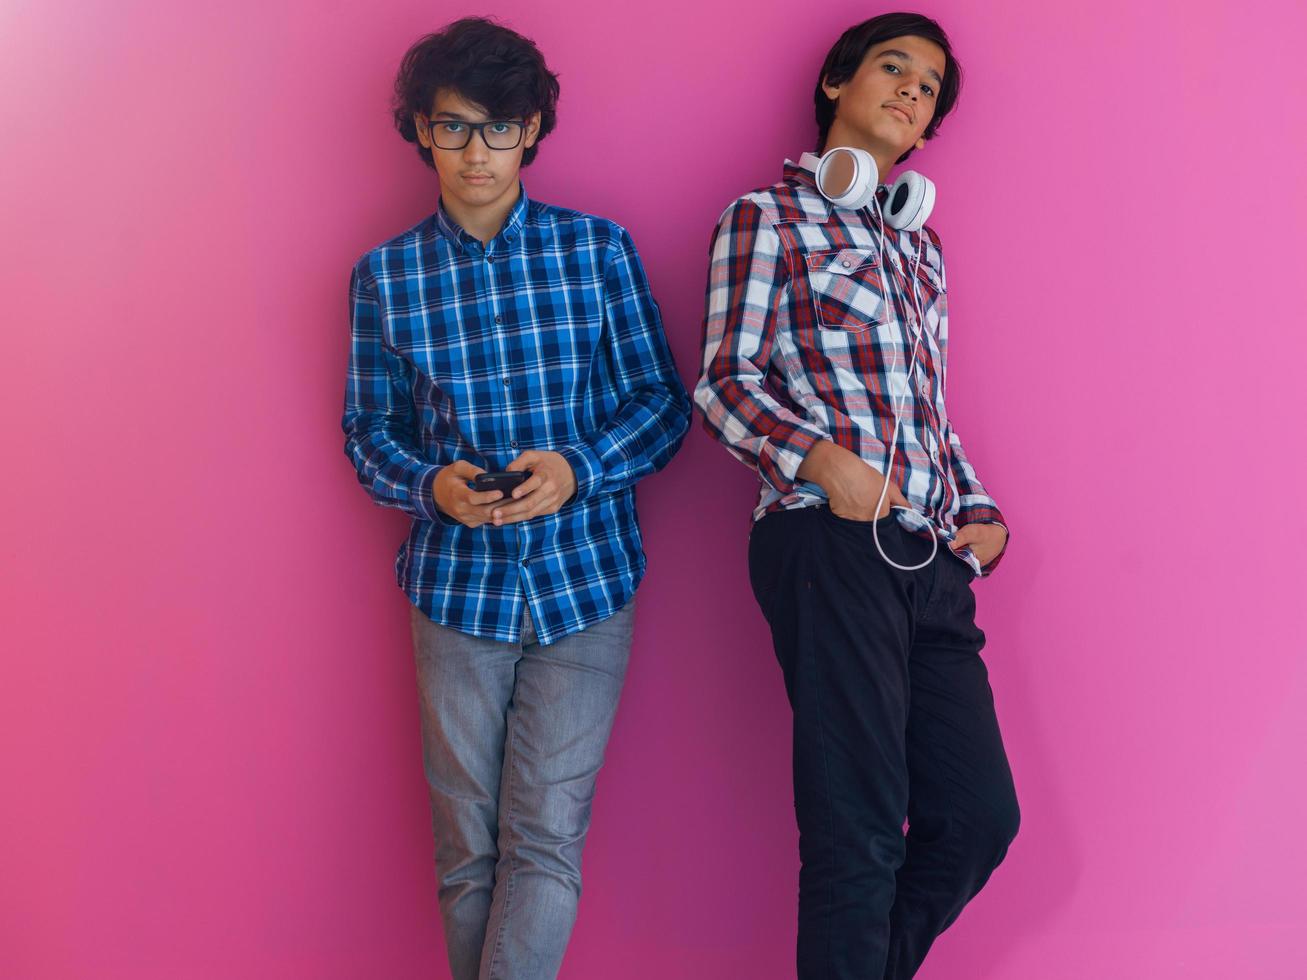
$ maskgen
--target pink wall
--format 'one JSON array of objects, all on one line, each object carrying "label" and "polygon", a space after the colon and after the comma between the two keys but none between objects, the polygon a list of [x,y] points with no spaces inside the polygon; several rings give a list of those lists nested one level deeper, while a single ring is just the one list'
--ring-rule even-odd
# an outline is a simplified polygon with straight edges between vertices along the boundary
[{"label": "pink wall", "polygon": [[[405,602],[390,574],[404,520],[367,503],[340,450],[347,269],[355,256],[433,208],[435,179],[390,129],[385,105],[395,63],[410,40],[471,8],[410,2],[161,4],[15,1],[0,7],[4,478],[0,483],[0,787],[0,976],[30,978],[443,977]],[[1299,69],[1307,24],[1302,3],[940,2],[924,5],[951,30],[969,77],[958,112],[915,164],[938,182],[954,312],[951,408],[977,467],[1013,521],[1013,544],[998,576],[977,586],[992,678],[1023,805],[1023,832],[991,885],[938,944],[923,978],[1289,978],[1307,974],[1303,750],[1307,737],[1300,516],[1304,486],[1301,281],[1307,208],[1300,173],[1307,142]],[[581,917],[563,974],[568,980],[783,979],[791,963],[796,864],[784,691],[744,575],[750,475],[696,428],[678,459],[641,491],[650,562],[631,674],[596,808]],[[609,215],[629,226],[646,260],[685,381],[696,372],[708,235],[731,197],[777,177],[782,156],[808,148],[812,74],[840,29],[881,9],[861,3],[667,2],[657,5],[503,0],[496,12],[539,42],[563,80],[561,123],[527,177],[533,196]]]}]

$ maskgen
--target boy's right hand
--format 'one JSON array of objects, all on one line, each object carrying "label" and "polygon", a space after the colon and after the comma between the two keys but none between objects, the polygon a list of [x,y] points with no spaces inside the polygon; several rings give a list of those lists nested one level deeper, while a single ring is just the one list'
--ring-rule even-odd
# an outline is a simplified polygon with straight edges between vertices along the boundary
[{"label": "boy's right hand", "polygon": [[505,495],[499,490],[477,492],[467,484],[484,470],[464,460],[459,460],[444,467],[437,475],[433,485],[433,496],[437,507],[440,511],[470,528],[475,528],[490,521],[493,507]]},{"label": "boy's right hand", "polygon": [[898,486],[891,483],[880,512],[875,509],[886,481],[881,473],[872,467],[859,456],[829,440],[822,440],[809,451],[798,471],[798,477],[817,484],[826,492],[831,512],[837,516],[852,520],[869,521],[888,516],[892,506],[911,507]]}]

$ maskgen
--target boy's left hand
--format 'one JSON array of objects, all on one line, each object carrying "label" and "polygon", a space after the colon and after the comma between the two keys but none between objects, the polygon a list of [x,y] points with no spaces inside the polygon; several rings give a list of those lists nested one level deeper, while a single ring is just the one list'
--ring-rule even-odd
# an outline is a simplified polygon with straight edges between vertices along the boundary
[{"label": "boy's left hand", "polygon": [[950,544],[950,548],[955,551],[963,547],[970,547],[982,567],[988,564],[1002,552],[1007,538],[1007,531],[1003,526],[995,523],[975,523],[965,525],[960,528],[955,538]]},{"label": "boy's left hand", "polygon": [[577,488],[575,475],[570,465],[560,453],[549,451],[527,450],[506,467],[508,471],[530,470],[532,475],[512,491],[510,501],[492,511],[491,518],[495,526],[528,520],[535,517],[555,513],[571,498]]}]

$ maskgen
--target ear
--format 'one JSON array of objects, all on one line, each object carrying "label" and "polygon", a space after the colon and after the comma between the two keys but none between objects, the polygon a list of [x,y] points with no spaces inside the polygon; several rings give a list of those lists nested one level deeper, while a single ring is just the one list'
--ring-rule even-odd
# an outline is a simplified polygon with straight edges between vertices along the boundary
[{"label": "ear", "polygon": [[842,83],[837,85],[832,85],[827,78],[822,81],[822,89],[827,98],[833,101],[837,100],[842,87]]},{"label": "ear", "polygon": [[919,138],[915,144],[915,149],[919,150],[923,149],[925,145],[925,139]]},{"label": "ear", "polygon": [[414,113],[413,118],[419,141],[422,146],[427,149],[432,149],[429,138],[428,123],[426,115],[422,113]]},{"label": "ear", "polygon": [[524,147],[529,148],[535,144],[539,133],[541,116],[538,111],[526,119],[526,129],[524,139]]}]

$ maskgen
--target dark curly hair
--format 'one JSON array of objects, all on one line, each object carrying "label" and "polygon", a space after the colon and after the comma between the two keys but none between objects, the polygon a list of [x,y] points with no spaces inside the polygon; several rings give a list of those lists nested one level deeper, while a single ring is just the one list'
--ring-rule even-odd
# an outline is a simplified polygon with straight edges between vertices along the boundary
[{"label": "dark curly hair", "polygon": [[[927,141],[933,138],[942,120],[955,106],[962,83],[962,70],[952,51],[947,35],[937,22],[920,14],[900,12],[880,15],[848,29],[830,50],[819,73],[814,93],[815,114],[818,131],[818,151],[824,152],[830,129],[835,117],[836,102],[827,97],[822,84],[840,85],[852,78],[873,46],[896,37],[917,36],[933,42],[944,51],[946,58],[942,83],[935,104],[935,112],[923,135]],[[896,162],[901,163],[912,154],[910,147]]]},{"label": "dark curly hair", "polygon": [[435,169],[431,151],[420,144],[413,117],[415,113],[431,114],[437,90],[448,89],[481,108],[490,118],[517,119],[540,113],[540,123],[535,144],[524,151],[522,166],[533,162],[540,142],[555,128],[559,83],[533,41],[487,18],[469,17],[451,23],[438,32],[421,37],[405,54],[395,81],[392,108],[395,127],[406,141],[414,144],[425,163]]}]

